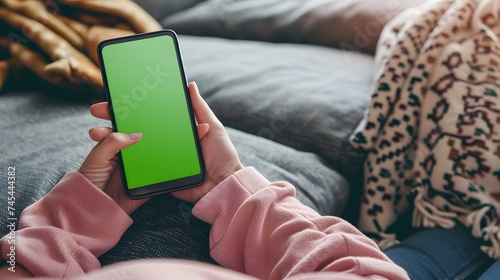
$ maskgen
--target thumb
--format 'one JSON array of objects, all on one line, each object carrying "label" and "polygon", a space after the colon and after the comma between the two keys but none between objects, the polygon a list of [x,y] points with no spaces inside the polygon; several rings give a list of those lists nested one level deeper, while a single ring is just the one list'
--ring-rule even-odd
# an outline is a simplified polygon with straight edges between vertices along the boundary
[{"label": "thumb", "polygon": [[124,149],[138,142],[142,137],[142,133],[122,134],[124,133],[113,132],[108,135],[103,141],[94,147],[89,156],[92,155],[92,156],[96,162],[103,161],[108,161],[112,159],[119,151]]}]

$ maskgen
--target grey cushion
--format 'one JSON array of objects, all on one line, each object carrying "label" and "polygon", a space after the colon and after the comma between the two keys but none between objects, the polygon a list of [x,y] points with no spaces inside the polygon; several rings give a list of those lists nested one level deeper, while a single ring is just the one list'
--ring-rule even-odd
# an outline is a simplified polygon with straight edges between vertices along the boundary
[{"label": "grey cushion", "polygon": [[387,22],[406,8],[418,5],[428,0],[403,0],[397,1],[375,0],[281,0],[208,0],[181,12],[168,16],[161,21],[162,26],[173,29],[184,34],[231,38],[235,39],[258,40],[276,42],[303,43],[327,46],[370,53],[374,53],[380,32]]},{"label": "grey cushion", "polygon": [[364,154],[353,149],[349,142],[348,138],[362,117],[371,95],[373,74],[372,70],[373,58],[367,55],[323,47],[292,44],[279,44],[186,36],[181,36],[180,40],[188,78],[197,82],[203,95],[224,124],[242,131],[267,138],[302,151],[311,152],[324,158],[330,165],[359,189],[362,176]]},{"label": "grey cushion", "polygon": [[166,17],[189,8],[205,0],[132,0],[135,2],[156,19],[158,20]]}]

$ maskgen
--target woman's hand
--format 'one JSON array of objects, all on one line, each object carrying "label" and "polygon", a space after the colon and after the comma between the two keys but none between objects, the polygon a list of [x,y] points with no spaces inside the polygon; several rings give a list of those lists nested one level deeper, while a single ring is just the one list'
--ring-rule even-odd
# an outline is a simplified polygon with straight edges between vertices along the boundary
[{"label": "woman's hand", "polygon": [[192,82],[189,86],[190,95],[196,119],[199,123],[203,123],[209,125],[209,132],[202,138],[200,135],[202,150],[206,167],[207,177],[205,182],[198,187],[187,189],[172,193],[176,197],[188,202],[195,203],[208,193],[219,183],[237,171],[243,168],[238,156],[237,152],[221,122],[217,118],[200,94],[196,83]]},{"label": "woman's hand", "polygon": [[[195,83],[189,83],[189,89],[195,115],[198,122],[197,128],[207,171],[207,180],[200,186],[172,193],[176,197],[189,202],[195,203],[222,181],[243,167],[239,160],[237,153],[223,126],[199,94],[198,89]],[[90,137],[95,141],[99,142],[89,155],[80,169],[81,173],[115,200],[126,212],[130,214],[148,199],[130,200],[124,194],[119,168],[117,168],[116,155],[119,151],[139,141],[141,133],[128,135],[114,132],[108,127],[96,127],[89,131]],[[92,115],[100,119],[110,120],[107,101],[92,105],[90,110]]]},{"label": "woman's hand", "polygon": [[133,212],[147,200],[131,200],[127,198],[123,190],[122,182],[119,169],[117,166],[117,157],[116,155],[119,151],[136,143],[141,139],[142,133],[125,134],[114,132],[110,128],[100,127],[90,129],[89,134],[92,139],[99,142],[91,151],[78,171],[100,189],[108,195],[129,215]]}]

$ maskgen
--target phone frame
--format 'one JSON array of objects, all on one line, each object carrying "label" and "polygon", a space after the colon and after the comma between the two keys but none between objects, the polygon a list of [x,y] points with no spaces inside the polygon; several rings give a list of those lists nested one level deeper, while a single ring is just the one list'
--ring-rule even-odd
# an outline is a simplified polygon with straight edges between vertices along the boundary
[{"label": "phone frame", "polygon": [[106,46],[116,44],[162,36],[170,36],[173,40],[175,49],[185,97],[192,130],[200,169],[200,174],[153,184],[132,189],[129,189],[125,172],[121,151],[117,155],[123,186],[126,196],[132,199],[139,199],[161,194],[168,193],[198,186],[202,184],[206,179],[206,169],[198,133],[197,128],[197,123],[195,118],[184,68],[177,35],[173,30],[167,29],[159,31],[137,34],[105,40],[99,43],[97,48],[99,63],[111,119],[113,131],[117,133],[118,129],[116,124],[111,95],[109,88],[102,51]]}]

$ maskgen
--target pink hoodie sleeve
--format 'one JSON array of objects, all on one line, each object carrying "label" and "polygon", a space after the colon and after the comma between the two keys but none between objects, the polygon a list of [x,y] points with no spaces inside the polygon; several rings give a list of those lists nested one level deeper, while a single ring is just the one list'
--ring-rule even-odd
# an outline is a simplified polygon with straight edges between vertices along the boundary
[{"label": "pink hoodie sleeve", "polygon": [[[223,266],[262,279],[281,279],[309,272],[338,272],[373,278],[392,279],[408,279],[406,272],[391,261],[380,251],[375,243],[360,232],[352,225],[338,217],[325,217],[300,203],[295,197],[295,188],[287,182],[271,183],[250,166],[237,172],[221,183],[195,205],[193,212],[195,216],[212,225],[210,240],[211,256]],[[306,275],[302,275],[299,279],[304,279]]]},{"label": "pink hoodie sleeve", "polygon": [[[321,216],[295,199],[293,186],[283,182],[271,184],[253,168],[245,168],[223,181],[198,203],[192,211],[196,216],[212,224],[210,239],[212,255],[222,266],[263,279],[335,279],[352,280],[364,277],[383,279],[408,279],[406,273],[386,257],[373,242],[348,223],[339,218]],[[129,216],[110,198],[92,184],[81,173],[73,172],[67,174],[48,195],[28,208],[22,213],[16,237],[16,264],[24,266],[33,276],[50,276],[55,278],[104,279],[120,276],[141,279],[163,279],[164,275],[179,279],[256,279],[250,276],[206,264],[182,261],[162,260],[142,260],[115,264],[101,270],[97,257],[113,247],[132,222]],[[5,257],[11,248],[7,236],[0,240],[1,256]],[[2,274],[1,279],[24,275]]]},{"label": "pink hoodie sleeve", "polygon": [[110,249],[117,243],[124,232],[132,223],[131,218],[110,198],[78,172],[70,172],[57,184],[49,194],[23,211],[19,220],[19,228],[15,236],[15,244],[8,244],[8,235],[0,239],[1,258],[6,258],[11,246],[15,246],[16,268],[23,266],[34,276],[50,276],[60,278],[70,278],[100,268],[100,264],[97,257]]}]

